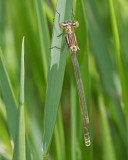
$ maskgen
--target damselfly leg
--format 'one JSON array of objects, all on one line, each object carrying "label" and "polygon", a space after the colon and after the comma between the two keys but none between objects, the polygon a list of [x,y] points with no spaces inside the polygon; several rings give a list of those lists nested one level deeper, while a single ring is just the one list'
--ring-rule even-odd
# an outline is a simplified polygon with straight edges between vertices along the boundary
[{"label": "damselfly leg", "polygon": [[[55,49],[53,48],[60,49],[62,52],[65,46],[66,42],[65,40],[62,47],[62,48],[55,46],[54,46],[48,49]],[[65,32],[64,29],[62,33],[58,34],[54,23],[54,28],[56,33],[57,38],[58,37],[62,36]],[[56,9],[56,13],[57,13],[59,17],[58,18],[58,26],[60,23],[60,14]],[[54,20],[52,21],[54,22]]]},{"label": "damselfly leg", "polygon": [[66,42],[65,40],[62,47],[62,48],[55,46],[54,46],[48,49],[55,49],[53,48],[60,49],[62,52],[65,46]]},{"label": "damselfly leg", "polygon": [[[62,33],[58,34],[54,23],[54,27],[56,34],[57,38],[58,37],[62,36],[65,32],[64,29]],[[58,18],[58,26],[60,23],[60,14],[56,9],[56,13],[57,13],[59,17]]]}]

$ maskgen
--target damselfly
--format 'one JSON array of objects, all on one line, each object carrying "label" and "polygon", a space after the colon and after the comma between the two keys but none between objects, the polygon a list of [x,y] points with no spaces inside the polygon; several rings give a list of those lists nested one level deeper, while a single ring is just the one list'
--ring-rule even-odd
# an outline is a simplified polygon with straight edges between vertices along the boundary
[{"label": "damselfly", "polygon": [[[91,144],[88,130],[89,126],[89,119],[87,109],[85,98],[85,96],[83,86],[82,80],[81,78],[79,66],[76,54],[76,51],[80,49],[79,48],[77,42],[76,36],[74,32],[74,28],[77,28],[79,26],[79,22],[75,20],[73,21],[67,20],[69,21],[61,22],[60,24],[60,13],[59,13],[56,11],[57,12],[59,16],[58,21],[60,28],[65,29],[66,31],[65,40],[66,38],[67,45],[69,50],[71,54],[71,57],[74,69],[76,79],[78,92],[80,105],[81,109],[81,113],[83,122],[84,135],[85,143],[86,146],[90,146],[90,144]],[[60,49],[61,48],[55,46],[50,49],[55,48],[56,48]],[[61,33],[61,34],[56,37],[58,37],[62,35],[64,33]]]}]

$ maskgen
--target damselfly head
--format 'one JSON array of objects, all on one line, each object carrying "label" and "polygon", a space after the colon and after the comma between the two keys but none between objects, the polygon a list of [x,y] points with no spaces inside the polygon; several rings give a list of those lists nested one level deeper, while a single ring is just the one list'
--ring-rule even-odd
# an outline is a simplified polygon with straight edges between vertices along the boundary
[{"label": "damselfly head", "polygon": [[60,26],[60,28],[64,29],[65,27],[65,30],[68,26],[77,28],[79,26],[79,22],[77,21],[68,21],[70,20],[63,22],[59,24]]},{"label": "damselfly head", "polygon": [[70,20],[63,22],[59,24],[60,26],[60,28],[64,29],[65,28],[66,29],[69,25],[71,28],[72,24],[72,21],[68,21]]}]

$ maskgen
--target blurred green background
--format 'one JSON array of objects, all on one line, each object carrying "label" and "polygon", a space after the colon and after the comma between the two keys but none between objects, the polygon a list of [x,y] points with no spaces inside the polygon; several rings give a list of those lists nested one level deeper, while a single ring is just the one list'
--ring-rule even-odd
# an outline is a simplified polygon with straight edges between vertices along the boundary
[{"label": "blurred green background", "polygon": [[[11,124],[14,124],[17,120],[17,108],[19,92],[20,68],[21,47],[23,35],[25,38],[25,119],[26,151],[26,160],[33,160],[42,159],[44,154],[44,159],[57,160],[93,160],[128,160],[128,70],[128,44],[128,0],[68,0],[37,0],[24,0],[20,1],[16,0],[0,0],[0,49],[1,47],[0,70],[0,160],[5,160],[12,159],[14,146],[14,138],[17,131],[16,127],[12,128]],[[79,22],[79,27],[75,30],[78,41],[78,45],[80,49],[77,54],[84,87],[86,100],[89,114],[90,124],[89,130],[91,138],[91,146],[86,148],[84,140],[81,115],[74,73],[69,51],[66,51],[67,46],[62,53],[56,50],[49,50],[49,47],[56,45],[61,46],[65,37],[58,39],[53,28],[53,19],[55,16],[55,25],[59,33],[61,31],[58,26],[58,16],[56,13],[56,9],[62,16],[61,20],[71,19],[72,7],[76,18]],[[52,63],[53,59],[57,67],[53,65],[53,69],[51,69]],[[6,69],[2,69],[3,64]],[[12,108],[9,112],[10,105]]]}]

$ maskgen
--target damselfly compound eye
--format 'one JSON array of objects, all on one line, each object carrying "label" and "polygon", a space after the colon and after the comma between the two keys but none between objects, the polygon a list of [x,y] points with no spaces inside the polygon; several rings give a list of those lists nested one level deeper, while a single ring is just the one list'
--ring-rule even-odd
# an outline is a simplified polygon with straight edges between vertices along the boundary
[{"label": "damselfly compound eye", "polygon": [[62,28],[62,29],[66,28],[68,24],[64,22],[63,22],[59,24],[60,28]]},{"label": "damselfly compound eye", "polygon": [[72,26],[76,28],[79,26],[79,22],[77,21],[73,21]]}]

